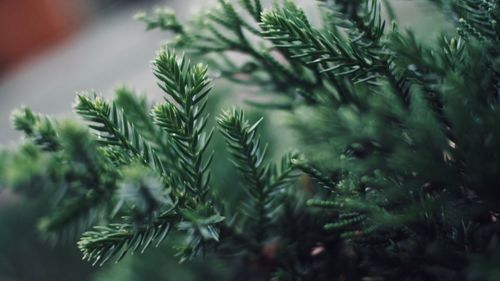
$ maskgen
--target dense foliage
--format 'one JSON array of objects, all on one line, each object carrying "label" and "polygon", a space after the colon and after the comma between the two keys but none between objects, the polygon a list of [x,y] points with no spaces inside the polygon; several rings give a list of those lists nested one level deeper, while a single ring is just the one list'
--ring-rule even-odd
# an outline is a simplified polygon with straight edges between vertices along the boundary
[{"label": "dense foliage", "polygon": [[[203,254],[233,255],[250,263],[258,263],[264,278],[276,280],[498,280],[500,213],[500,107],[500,11],[497,0],[452,0],[432,1],[456,25],[456,32],[442,35],[437,42],[424,44],[412,32],[399,30],[395,14],[388,1],[320,1],[321,23],[312,23],[305,12],[291,1],[284,1],[267,8],[258,0],[242,0],[236,3],[220,0],[217,7],[196,19],[182,25],[170,11],[158,8],[152,15],[138,15],[149,29],[158,28],[176,33],[177,39],[159,52],[152,66],[160,88],[165,92],[165,102],[154,105],[125,88],[117,89],[115,100],[107,101],[93,93],[80,93],[73,108],[88,123],[88,129],[69,121],[56,121],[23,108],[14,114],[14,126],[26,134],[27,139],[17,152],[2,151],[0,166],[0,184],[31,195],[50,188],[59,202],[50,216],[42,219],[40,227],[54,239],[72,240],[83,232],[78,244],[86,260],[98,265],[159,244],[174,230],[185,237],[176,247],[181,261]],[[287,110],[300,141],[300,153],[286,153],[278,163],[268,161],[257,131],[260,122],[247,122],[242,111],[234,109],[223,112],[215,119],[242,180],[240,184],[246,195],[242,203],[230,207],[211,184],[210,173],[213,153],[208,148],[215,130],[206,126],[210,118],[205,110],[211,87],[207,67],[176,56],[169,47],[183,49],[231,81],[272,91],[281,96],[280,102],[253,102],[258,106]],[[389,28],[381,14],[384,9],[393,24]],[[245,62],[236,62],[232,53],[240,53]]]}]

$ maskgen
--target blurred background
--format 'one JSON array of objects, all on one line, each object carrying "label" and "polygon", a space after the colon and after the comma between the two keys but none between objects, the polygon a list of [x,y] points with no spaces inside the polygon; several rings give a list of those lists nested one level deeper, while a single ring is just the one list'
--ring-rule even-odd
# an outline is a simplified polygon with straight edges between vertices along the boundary
[{"label": "blurred background", "polygon": [[[162,97],[150,69],[150,61],[154,58],[155,52],[171,34],[155,31],[146,33],[142,24],[133,20],[132,16],[139,10],[149,10],[156,6],[168,6],[177,12],[181,20],[213,4],[211,0],[44,0],[0,0],[0,147],[14,147],[21,137],[11,127],[9,117],[13,109],[23,105],[30,107],[35,111],[55,116],[72,117],[71,106],[77,91],[94,90],[108,97],[112,96],[112,90],[120,84],[126,84],[156,100]],[[37,232],[36,221],[47,209],[50,198],[23,199],[0,189],[0,281],[42,281],[93,280],[97,281],[222,280],[252,280],[252,268],[237,262],[211,258],[179,265],[174,256],[175,251],[168,245],[147,252],[144,256],[127,258],[119,264],[97,269],[82,261],[75,244],[51,246]],[[427,1],[393,0],[401,26],[414,29],[419,37],[432,38],[437,34],[444,20]],[[234,86],[224,81],[217,81],[211,101],[211,110],[218,113],[221,108],[236,104],[241,105],[241,94],[252,95],[251,90]],[[286,116],[279,113],[270,114],[249,108],[254,116],[264,114],[268,116],[265,126],[273,129],[273,134],[264,133],[266,139],[271,142],[271,151],[278,153],[293,145],[293,140],[273,142],[273,136],[281,135],[281,139],[288,134],[276,134],[276,128],[284,128]],[[228,161],[214,161],[214,186],[230,187],[235,178],[235,171],[225,166]],[[221,139],[216,139],[214,150],[225,151]],[[302,0],[304,6],[313,6],[315,1]],[[232,190],[231,199],[240,196]],[[225,158],[224,153],[218,154],[219,159]]]}]

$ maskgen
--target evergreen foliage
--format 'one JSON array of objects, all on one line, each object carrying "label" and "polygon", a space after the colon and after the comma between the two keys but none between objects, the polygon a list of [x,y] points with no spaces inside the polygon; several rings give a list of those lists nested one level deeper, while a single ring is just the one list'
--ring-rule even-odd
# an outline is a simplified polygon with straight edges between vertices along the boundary
[{"label": "evergreen foliage", "polygon": [[[492,280],[498,277],[500,192],[498,186],[500,179],[500,111],[499,106],[500,84],[500,8],[497,0],[439,0],[431,1],[455,23],[456,31],[442,34],[437,42],[425,45],[410,31],[400,31],[395,20],[390,27],[382,16],[383,8],[393,21],[397,16],[388,1],[369,0],[357,1],[320,1],[321,24],[313,24],[306,13],[291,1],[284,0],[269,8],[258,0],[219,1],[217,7],[185,25],[167,10],[158,8],[151,16],[139,14],[148,29],[158,28],[176,33],[178,38],[171,44],[207,62],[224,77],[234,82],[266,88],[287,97],[287,104],[262,105],[288,110],[304,156],[289,152],[278,164],[266,161],[266,146],[262,146],[257,130],[262,119],[254,123],[247,121],[242,111],[234,109],[223,112],[216,120],[241,179],[246,196],[240,209],[225,207],[223,194],[217,194],[210,184],[210,166],[213,156],[207,151],[214,131],[207,127],[209,117],[205,110],[211,87],[207,67],[179,58],[170,50],[161,50],[152,65],[160,87],[165,93],[165,102],[152,106],[125,88],[118,89],[116,98],[109,102],[93,94],[79,94],[74,110],[88,123],[89,131],[73,123],[54,121],[23,108],[14,115],[14,126],[26,134],[27,142],[16,152],[2,152],[0,164],[0,184],[31,194],[39,188],[52,188],[60,199],[53,216],[43,220],[42,229],[68,239],[85,230],[78,244],[86,259],[99,264],[161,243],[172,229],[184,233],[185,241],[178,246],[181,261],[207,253],[234,254],[261,265],[268,279],[279,280]],[[232,51],[243,54],[246,61],[238,65],[231,58]]]}]

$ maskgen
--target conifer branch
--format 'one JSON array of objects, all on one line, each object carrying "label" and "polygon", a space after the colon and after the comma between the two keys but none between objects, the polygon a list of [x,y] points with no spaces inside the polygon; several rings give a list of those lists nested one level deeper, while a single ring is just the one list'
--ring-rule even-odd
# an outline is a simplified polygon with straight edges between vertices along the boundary
[{"label": "conifer branch", "polygon": [[297,152],[291,152],[287,153],[283,156],[278,164],[272,165],[270,167],[270,185],[272,190],[276,191],[285,187],[293,183],[297,178],[299,174],[297,172],[297,167],[293,164],[299,156]]},{"label": "conifer branch", "polygon": [[42,229],[50,234],[55,234],[54,238],[59,239],[59,237],[66,238],[67,241],[72,241],[91,225],[95,223],[97,219],[103,216],[101,212],[109,204],[114,192],[116,189],[116,181],[119,176],[99,150],[95,141],[85,129],[70,123],[63,123],[59,129],[61,141],[61,146],[63,153],[62,157],[67,162],[65,166],[53,168],[58,169],[61,176],[59,185],[61,200],[58,204],[61,209],[53,215],[46,217],[42,220],[40,225]]},{"label": "conifer branch", "polygon": [[270,216],[272,200],[271,192],[273,191],[268,184],[269,168],[264,162],[266,146],[262,151],[260,147],[260,138],[256,134],[256,130],[262,119],[251,125],[246,121],[242,111],[233,110],[226,111],[217,119],[221,132],[224,136],[230,152],[233,157],[233,162],[239,171],[246,183],[246,190],[249,197],[249,203],[245,209],[247,217],[254,221],[255,232],[255,238],[258,242],[262,242],[266,236],[266,232],[270,221]]},{"label": "conifer branch", "polygon": [[113,224],[103,227],[95,227],[95,230],[86,232],[78,243],[78,247],[82,251],[84,260],[92,261],[94,265],[102,265],[111,259],[116,258],[115,262],[119,261],[128,253],[134,253],[138,251],[142,253],[151,245],[158,246],[166,237],[171,229],[171,225],[178,220],[177,216],[169,210],[163,213],[150,224],[144,225],[137,225],[125,222],[117,224]]},{"label": "conifer branch", "polygon": [[127,118],[129,123],[133,124],[135,128],[139,133],[157,153],[165,170],[176,170],[178,166],[176,162],[176,153],[172,146],[171,140],[154,122],[150,115],[151,107],[148,103],[145,97],[139,97],[131,90],[125,87],[121,87],[116,90],[116,97],[114,102],[122,111]]},{"label": "conifer branch", "polygon": [[[367,51],[362,49],[361,44],[357,44],[363,37],[353,38],[345,38],[340,33],[328,32],[323,32],[312,27],[309,23],[303,11],[289,2],[286,2],[289,4],[282,8],[264,12],[262,16],[262,23],[263,35],[274,43],[274,45],[290,55],[290,59],[300,59],[304,64],[317,67],[320,73],[330,73],[336,76],[348,75],[357,79],[363,78],[367,74],[371,72],[377,71],[380,67],[377,57]],[[380,19],[375,11],[370,14],[370,24],[375,25]],[[377,35],[381,32],[377,30]]]},{"label": "conifer branch", "polygon": [[49,151],[55,151],[59,149],[60,145],[54,122],[48,117],[44,117],[40,115],[35,113],[28,108],[21,108],[21,109],[14,111],[11,118],[12,118],[13,125],[16,130],[23,131],[26,136],[31,139],[44,150]]},{"label": "conifer branch", "polygon": [[291,163],[295,166],[294,167],[300,170],[306,174],[310,176],[318,182],[322,187],[335,191],[336,183],[331,179],[327,176],[311,165],[303,161],[301,161],[297,159],[292,159]]},{"label": "conifer branch", "polygon": [[199,64],[194,66],[182,57],[178,63],[175,54],[169,51],[161,51],[154,63],[154,73],[160,81],[159,85],[172,101],[165,97],[165,103],[155,106],[152,113],[156,124],[163,129],[170,135],[179,159],[179,169],[184,172],[180,175],[183,182],[179,182],[182,188],[198,199],[194,202],[205,201],[208,195],[210,174],[208,170],[212,157],[210,155],[205,162],[204,155],[214,131],[205,132],[208,119],[208,115],[204,113],[207,101],[206,97],[210,91],[209,81],[206,67]]},{"label": "conifer branch", "polygon": [[161,174],[165,173],[163,166],[156,152],[143,138],[135,128],[128,120],[122,111],[114,103],[109,104],[102,98],[98,96],[90,97],[83,94],[78,95],[76,103],[74,107],[77,114],[90,123],[89,127],[95,131],[98,138],[98,142],[105,146],[115,146],[124,149],[130,153],[130,157],[136,158],[155,169]]}]

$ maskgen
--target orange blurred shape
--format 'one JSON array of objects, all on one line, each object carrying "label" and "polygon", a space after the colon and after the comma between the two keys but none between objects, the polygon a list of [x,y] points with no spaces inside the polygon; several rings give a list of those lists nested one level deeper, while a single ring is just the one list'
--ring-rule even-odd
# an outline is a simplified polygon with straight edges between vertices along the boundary
[{"label": "orange blurred shape", "polygon": [[77,28],[83,17],[86,10],[81,4],[85,1],[69,0],[0,0],[0,72],[2,72],[20,61],[24,58],[41,50],[47,47],[68,35]]}]

